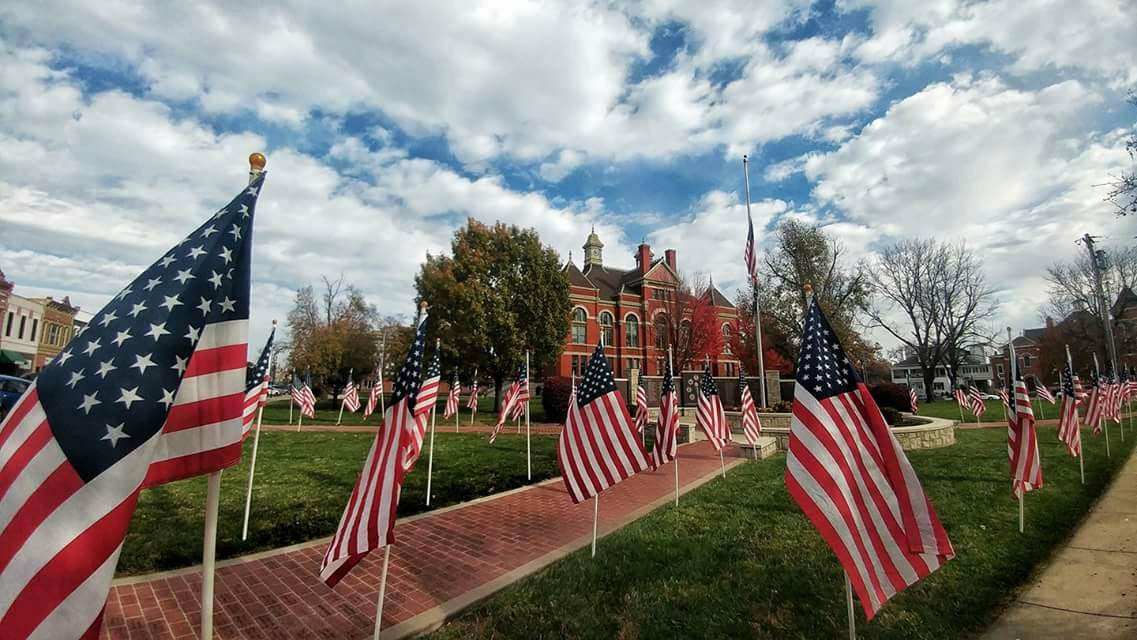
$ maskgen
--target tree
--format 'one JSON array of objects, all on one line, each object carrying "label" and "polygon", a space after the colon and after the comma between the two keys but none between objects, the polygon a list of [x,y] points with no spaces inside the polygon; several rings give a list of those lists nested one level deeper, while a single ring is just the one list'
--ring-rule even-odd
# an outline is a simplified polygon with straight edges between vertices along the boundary
[{"label": "tree", "polygon": [[465,226],[456,231],[451,246],[451,255],[428,255],[415,280],[419,300],[426,300],[430,306],[430,333],[442,337],[442,360],[447,370],[458,367],[466,377],[476,368],[495,382],[495,411],[505,377],[515,375],[524,361],[526,348],[531,349],[531,371],[540,371],[553,363],[560,354],[568,331],[570,310],[568,282],[561,270],[560,259],[552,249],[542,245],[535,231],[502,224],[488,226],[470,218]]},{"label": "tree", "polygon": [[992,341],[986,325],[993,317],[997,308],[992,291],[987,287],[979,260],[964,244],[952,245],[931,239],[917,240],[901,240],[884,248],[878,255],[878,264],[870,270],[869,281],[879,303],[868,307],[868,316],[875,327],[882,328],[902,343],[915,357],[920,367],[927,400],[933,400],[933,387],[937,367],[942,364],[953,372],[960,371],[971,348]]},{"label": "tree", "polygon": [[[1116,206],[1120,216],[1137,214],[1137,171],[1131,170],[1121,175],[1113,177],[1109,183],[1110,190],[1106,198]],[[1126,140],[1126,148],[1132,161],[1137,159],[1137,134],[1133,134]],[[1137,93],[1131,92],[1127,101],[1132,105],[1137,106]]]},{"label": "tree", "polygon": [[[1075,312],[1088,312],[1101,323],[1099,299],[1095,288],[1093,269],[1088,253],[1082,251],[1071,261],[1053,263],[1047,267],[1045,278],[1049,284],[1048,301],[1043,313],[1062,320]],[[1106,254],[1103,278],[1104,308],[1109,309],[1123,288],[1137,286],[1137,247],[1130,246],[1112,250]]]},{"label": "tree", "polygon": [[378,314],[374,306],[367,303],[360,291],[353,286],[343,284],[342,277],[334,281],[323,277],[324,287],[318,300],[312,286],[307,286],[298,290],[294,306],[288,315],[291,347],[288,360],[290,368],[299,376],[310,374],[317,389],[333,392],[345,383],[349,372],[353,370],[357,379],[373,372],[378,361]]},{"label": "tree", "polygon": [[788,344],[790,359],[796,362],[806,304],[804,288],[807,283],[811,285],[816,299],[827,316],[846,351],[854,361],[863,361],[873,349],[856,331],[855,325],[864,314],[870,293],[863,264],[847,265],[843,259],[844,247],[837,239],[828,236],[819,226],[788,220],[779,226],[774,247],[765,253],[760,291],[763,314],[769,314],[780,333],[790,337]]},{"label": "tree", "polygon": [[[736,294],[734,304],[739,316],[732,329],[730,343],[731,351],[739,360],[743,369],[752,375],[757,375],[759,370],[756,354],[753,295],[753,287],[746,290],[739,290]],[[788,338],[782,334],[769,314],[762,313],[762,337],[765,369],[769,371],[776,370],[784,374],[793,374],[794,364],[789,358]]]}]

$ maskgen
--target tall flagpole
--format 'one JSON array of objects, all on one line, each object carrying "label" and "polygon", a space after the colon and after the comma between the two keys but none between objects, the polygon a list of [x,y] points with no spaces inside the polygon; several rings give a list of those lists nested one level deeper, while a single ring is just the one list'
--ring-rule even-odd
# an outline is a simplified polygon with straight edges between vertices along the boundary
[{"label": "tall flagpole", "polygon": [[[473,426],[477,409],[477,400],[476,396],[475,396],[471,413],[470,425]],[[478,376],[478,368],[476,367],[474,372],[473,385],[472,389],[474,394],[478,393],[477,392]]]},{"label": "tall flagpole", "polygon": [[[527,472],[528,480],[532,481],[531,447],[530,405],[531,399],[527,396],[525,407],[526,437],[527,459]],[[528,349],[526,352],[526,386],[531,388],[532,373],[530,369],[530,353]]]},{"label": "tall flagpole", "polygon": [[[764,365],[764,355],[762,345],[762,335],[760,317],[760,306],[756,279],[751,273],[751,280],[753,292],[753,306],[755,327],[756,349],[760,387],[760,408],[767,408],[766,379]],[[743,159],[744,177],[748,222],[752,227],[750,192],[748,174],[748,156],[744,154]]]},{"label": "tall flagpole", "polygon": [[455,432],[458,433],[459,431],[459,422],[461,398],[461,386],[459,374],[459,371],[455,370],[455,379],[458,383],[458,406],[456,406],[454,417],[455,417]]},{"label": "tall flagpole", "polygon": [[598,506],[600,493],[593,497],[594,503],[594,520],[592,532],[591,555],[594,558],[596,554],[597,532],[598,518]]},{"label": "tall flagpole", "polygon": [[290,402],[289,409],[289,420],[288,424],[291,425],[293,417],[293,410],[294,400],[292,395],[292,391],[294,388],[295,377],[291,371],[289,373],[290,377],[290,381],[289,398]]},{"label": "tall flagpole", "polygon": [[386,586],[391,548],[391,544],[386,544],[385,548],[383,566],[380,586],[378,594],[376,617],[373,636],[373,640],[379,640],[381,631]]},{"label": "tall flagpole", "polygon": [[[249,478],[248,482],[242,530],[242,541],[247,540],[247,534],[250,514],[251,500],[251,495],[254,479],[260,433],[263,414],[263,407],[258,398],[258,405],[253,447],[250,464]],[[275,318],[272,322],[274,333],[277,323]]]},{"label": "tall flagpole", "polygon": [[855,621],[855,616],[853,596],[849,575],[846,571],[844,574],[845,580],[845,584],[847,611],[849,640],[856,640]]},{"label": "tall flagpole", "polygon": [[[216,540],[221,473],[219,469],[208,475],[204,520],[202,580],[201,591],[201,638],[212,639]],[[259,153],[254,153],[249,156],[249,181],[250,185],[263,171],[266,161],[265,156]]]},{"label": "tall flagpole", "polygon": [[[1008,403],[1018,405],[1015,397],[1017,380],[1017,359],[1013,344],[1012,329],[1007,326],[1008,344]],[[1024,533],[1024,515],[1025,489],[1020,485],[1017,489],[1019,517],[1019,534]],[[1026,437],[1026,431],[1019,426],[1016,444],[1022,452],[1020,439]],[[1017,414],[1013,419],[1016,425],[1020,424]],[[1004,403],[1004,413],[1008,411],[1007,405]],[[1018,412],[1013,405],[1009,410]]]}]

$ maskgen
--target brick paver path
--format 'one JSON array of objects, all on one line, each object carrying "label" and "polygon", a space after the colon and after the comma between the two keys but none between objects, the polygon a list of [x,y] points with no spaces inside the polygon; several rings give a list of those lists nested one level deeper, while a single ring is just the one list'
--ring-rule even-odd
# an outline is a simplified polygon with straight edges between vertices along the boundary
[{"label": "brick paver path", "polygon": [[[590,542],[593,502],[573,506],[559,478],[540,484],[400,521],[396,529],[397,543],[392,549],[383,622],[384,638],[400,637],[436,627],[445,617]],[[383,552],[373,552],[332,590],[319,581],[318,570],[327,539],[219,563],[216,575],[215,638],[314,638],[327,639],[371,638]],[[116,581],[107,604],[102,638],[197,638],[200,610],[200,568]],[[641,473],[602,494],[599,508],[601,534],[618,528],[673,499],[674,472],[670,465],[657,471]],[[685,491],[713,479],[720,470],[720,459],[706,441],[680,447],[680,482]],[[728,466],[743,462],[728,449]],[[598,556],[605,552],[601,541]]]}]

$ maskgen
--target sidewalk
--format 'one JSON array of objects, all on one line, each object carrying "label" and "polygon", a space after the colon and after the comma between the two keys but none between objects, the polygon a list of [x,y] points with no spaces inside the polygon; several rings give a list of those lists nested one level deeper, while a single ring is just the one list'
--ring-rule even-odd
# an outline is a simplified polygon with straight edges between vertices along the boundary
[{"label": "sidewalk", "polygon": [[[540,484],[400,520],[396,528],[397,543],[392,549],[383,621],[384,639],[400,638],[435,628],[451,615],[591,542],[592,501],[573,506],[559,477]],[[318,571],[328,538],[218,563],[216,575],[215,638],[289,638],[352,639],[371,638],[383,552],[372,552],[332,590],[319,581]],[[107,602],[102,638],[128,639],[151,638],[197,638],[200,612],[200,567],[115,581]],[[600,536],[609,533],[674,499],[674,472],[670,464],[657,471],[640,473],[600,495]],[[707,442],[700,442],[679,448],[680,491],[686,492],[719,476],[720,459]],[[728,450],[727,468],[744,462]],[[605,552],[601,541],[598,556]]]},{"label": "sidewalk", "polygon": [[1137,455],[1132,455],[1068,543],[1053,559],[1034,584],[1026,588],[983,636],[984,640],[1092,638],[1096,640],[1117,640],[1137,638]]}]

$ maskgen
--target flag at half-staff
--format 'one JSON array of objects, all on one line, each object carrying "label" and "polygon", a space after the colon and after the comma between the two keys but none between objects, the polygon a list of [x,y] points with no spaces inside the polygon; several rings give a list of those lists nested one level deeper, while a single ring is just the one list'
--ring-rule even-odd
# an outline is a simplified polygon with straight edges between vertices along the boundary
[{"label": "flag at half-staff", "polygon": [[242,420],[242,439],[246,438],[250,432],[259,409],[264,407],[267,401],[269,379],[268,374],[271,356],[271,352],[275,334],[275,320],[273,327],[262,351],[255,365],[246,371],[246,389]]},{"label": "flag at half-staff", "polygon": [[345,574],[371,551],[392,544],[400,489],[404,478],[403,451],[416,418],[414,414],[419,389],[426,331],[426,318],[422,317],[409,351],[395,380],[391,399],[339,524],[321,563],[320,577],[329,586],[335,586]]},{"label": "flag at half-staff", "polygon": [[739,388],[741,421],[744,436],[750,446],[757,446],[760,437],[761,425],[755,404],[743,371],[740,370],[738,382]]},{"label": "flag at half-staff", "polygon": [[731,440],[729,428],[721,400],[711,373],[709,364],[706,364],[702,375],[699,388],[696,415],[697,426],[702,429],[716,451],[720,452]]},{"label": "flag at half-staff", "polygon": [[489,440],[491,444],[495,442],[506,421],[515,417],[515,413],[520,406],[523,412],[524,403],[529,400],[529,389],[527,372],[524,364],[519,370],[517,378],[506,391],[500,410],[499,418],[492,431]]},{"label": "flag at half-staff", "polygon": [[677,454],[677,445],[679,429],[679,402],[673,379],[670,358],[665,364],[661,390],[659,413],[655,437],[651,454],[651,468],[657,468],[674,460]]},{"label": "flag at half-staff", "polygon": [[457,414],[459,410],[459,404],[461,389],[460,380],[456,371],[450,386],[444,411],[444,418],[448,418]]},{"label": "flag at half-staff", "polygon": [[648,462],[640,446],[624,401],[616,386],[612,372],[599,345],[591,357],[582,383],[570,401],[565,425],[558,440],[557,458],[565,486],[573,502],[578,503],[593,497],[621,481],[648,468]]},{"label": "flag at half-staff", "polygon": [[635,400],[636,410],[634,426],[638,433],[643,434],[647,424],[649,409],[648,404],[647,391],[641,382],[637,386]]},{"label": "flag at half-staff", "polygon": [[94,316],[84,332],[45,367],[0,425],[0,636],[7,638],[96,638],[115,567],[141,489],[204,474],[211,474],[240,461],[246,376],[253,212],[264,174],[258,174],[246,189],[135,279]]},{"label": "flag at half-staff", "polygon": [[[428,368],[424,374],[416,399],[414,410],[415,420],[407,425],[408,431],[404,448],[403,466],[406,471],[410,472],[421,453],[431,411],[436,406],[440,382],[440,355],[436,346],[434,355]],[[423,315],[425,323],[425,312]]]},{"label": "flag at half-staff", "polygon": [[865,385],[850,362],[818,304],[811,302],[806,317],[798,364],[785,477],[789,493],[837,556],[869,619],[895,594],[926,576],[954,556],[952,545],[914,470]]}]

